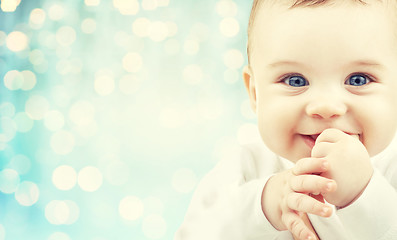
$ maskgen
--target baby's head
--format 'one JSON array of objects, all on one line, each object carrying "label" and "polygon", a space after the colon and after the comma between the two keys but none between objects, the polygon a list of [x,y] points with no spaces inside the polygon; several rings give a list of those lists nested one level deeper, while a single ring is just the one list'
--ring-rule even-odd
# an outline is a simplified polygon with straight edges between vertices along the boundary
[{"label": "baby's head", "polygon": [[248,50],[249,66],[244,69],[244,79],[250,98],[252,108],[257,113],[259,130],[265,144],[276,153],[292,161],[296,161],[301,158],[310,156],[311,148],[317,135],[327,128],[336,128],[350,135],[356,135],[365,146],[371,156],[381,152],[391,142],[397,127],[397,38],[396,29],[397,1],[382,0],[254,0],[248,31]]}]

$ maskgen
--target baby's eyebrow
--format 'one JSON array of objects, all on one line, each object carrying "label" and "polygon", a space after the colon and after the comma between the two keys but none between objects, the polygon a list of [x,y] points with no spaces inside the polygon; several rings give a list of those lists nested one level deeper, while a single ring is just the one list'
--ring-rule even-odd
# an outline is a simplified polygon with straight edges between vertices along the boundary
[{"label": "baby's eyebrow", "polygon": [[303,64],[298,62],[285,60],[280,60],[282,61],[277,61],[273,63],[271,63],[267,66],[270,68],[274,68],[281,67],[285,65],[299,66],[303,66]]},{"label": "baby's eyebrow", "polygon": [[[380,68],[380,69],[385,67],[381,64],[376,61],[372,60],[355,60],[345,65],[348,67],[356,67],[358,66],[363,67]],[[287,65],[292,66],[302,67],[305,66],[304,64],[299,62],[287,60],[280,60],[282,61],[278,61],[268,64],[269,69],[270,68],[273,68],[282,67]]]},{"label": "baby's eyebrow", "polygon": [[383,68],[385,67],[381,64],[375,61],[371,60],[359,60],[355,61],[348,65],[355,66],[369,67],[378,68]]}]

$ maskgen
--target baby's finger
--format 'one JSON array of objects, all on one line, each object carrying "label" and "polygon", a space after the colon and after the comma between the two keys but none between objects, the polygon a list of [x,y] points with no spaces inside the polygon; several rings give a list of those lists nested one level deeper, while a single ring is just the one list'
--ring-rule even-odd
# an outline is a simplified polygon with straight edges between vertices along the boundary
[{"label": "baby's finger", "polygon": [[299,212],[304,212],[309,213],[323,217],[327,217],[331,216],[332,212],[332,208],[326,204],[322,203],[315,199],[307,195],[298,193],[290,193],[288,196],[287,201],[287,205],[289,208]]},{"label": "baby's finger", "polygon": [[290,185],[291,189],[295,192],[306,193],[311,193],[316,195],[322,193],[326,193],[335,191],[337,187],[336,183],[334,180],[330,179],[320,176],[316,175],[310,175],[300,175],[291,177],[290,181]]},{"label": "baby's finger", "polygon": [[332,147],[331,146],[335,143],[325,142],[322,141],[318,142],[316,140],[316,143],[312,149],[311,153],[311,157],[314,158],[325,158],[328,154],[330,150]]},{"label": "baby's finger", "polygon": [[316,238],[314,234],[305,224],[298,214],[291,212],[283,214],[282,219],[283,222],[292,234],[300,239],[305,240],[312,240],[316,239]]},{"label": "baby's finger", "polygon": [[310,174],[317,173],[321,173],[326,171],[329,169],[329,165],[328,161],[324,159],[312,158],[303,158],[296,162],[296,163],[292,171],[294,175]]},{"label": "baby's finger", "polygon": [[338,129],[332,128],[328,128],[330,129],[325,129],[318,137],[316,140],[316,144],[320,142],[327,142],[334,143],[338,141],[342,138],[343,138],[346,133]]}]

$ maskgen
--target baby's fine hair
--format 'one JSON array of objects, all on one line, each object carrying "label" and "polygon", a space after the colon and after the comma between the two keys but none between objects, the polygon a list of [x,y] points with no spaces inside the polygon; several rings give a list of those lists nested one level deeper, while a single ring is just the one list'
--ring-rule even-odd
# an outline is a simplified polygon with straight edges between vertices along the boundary
[{"label": "baby's fine hair", "polygon": [[[248,25],[248,38],[247,49],[248,63],[250,63],[250,59],[251,45],[252,31],[254,27],[254,23],[258,12],[261,7],[265,3],[269,5],[282,4],[286,4],[289,8],[304,7],[312,7],[330,4],[337,2],[344,2],[347,0],[341,1],[343,0],[254,0],[252,5],[251,12]],[[397,5],[397,0],[349,0],[350,2],[354,2],[365,5],[369,2],[373,1],[391,3],[395,6]]]}]

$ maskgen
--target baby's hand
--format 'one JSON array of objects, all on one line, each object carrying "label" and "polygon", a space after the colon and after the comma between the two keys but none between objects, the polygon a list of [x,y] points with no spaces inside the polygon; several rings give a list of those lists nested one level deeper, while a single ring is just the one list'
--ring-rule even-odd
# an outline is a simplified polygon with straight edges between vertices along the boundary
[{"label": "baby's hand", "polygon": [[337,129],[325,129],[319,136],[316,141],[315,145],[312,150],[312,157],[317,158],[322,158],[328,161],[330,165],[329,170],[320,174],[322,176],[336,181],[337,185],[337,189],[336,191],[323,194],[323,196],[326,201],[339,207],[344,207],[348,205],[361,195],[370,180],[373,173],[373,169],[370,160],[369,154],[363,144],[359,141],[358,136],[351,136]]},{"label": "baby's hand", "polygon": [[301,213],[309,213],[325,217],[329,217],[332,213],[332,208],[307,194],[312,194],[316,195],[329,193],[336,189],[336,183],[332,180],[315,174],[323,173],[329,170],[326,160],[311,158],[305,158],[298,161],[292,169],[282,172],[272,177],[268,182],[264,190],[264,194],[262,200],[262,208],[266,216],[275,228],[279,230],[288,230],[296,237],[300,239],[317,239],[315,234],[304,222],[301,217]]}]

